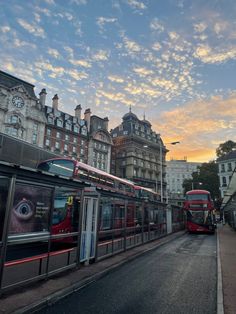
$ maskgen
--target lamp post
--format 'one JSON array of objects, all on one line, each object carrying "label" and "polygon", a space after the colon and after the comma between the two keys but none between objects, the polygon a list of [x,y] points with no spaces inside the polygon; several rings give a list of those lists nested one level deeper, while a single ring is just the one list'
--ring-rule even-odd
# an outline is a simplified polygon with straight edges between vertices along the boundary
[{"label": "lamp post", "polygon": [[[164,147],[166,146],[161,144],[163,143],[160,141],[160,181],[161,185],[160,183],[161,191],[160,190],[161,194],[161,202],[163,202],[163,159],[162,155],[163,147]],[[171,145],[175,145],[181,143],[178,141],[173,141],[175,142],[165,143]]]}]

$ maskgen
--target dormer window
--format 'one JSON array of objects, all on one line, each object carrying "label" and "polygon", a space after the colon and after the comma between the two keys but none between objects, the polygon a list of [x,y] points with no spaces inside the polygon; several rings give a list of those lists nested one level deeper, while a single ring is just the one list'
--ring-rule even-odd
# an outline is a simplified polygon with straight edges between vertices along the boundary
[{"label": "dormer window", "polygon": [[79,133],[79,127],[76,125],[74,125],[74,132]]},{"label": "dormer window", "polygon": [[48,116],[48,122],[49,124],[53,124],[54,122],[53,118],[50,116]]},{"label": "dormer window", "polygon": [[67,121],[65,125],[65,127],[66,129],[71,131],[72,127],[72,126],[70,121]]},{"label": "dormer window", "polygon": [[57,119],[57,126],[59,127],[63,127],[63,121],[61,119]]},{"label": "dormer window", "polygon": [[84,126],[81,130],[81,134],[83,135],[87,135],[87,128],[85,127]]}]

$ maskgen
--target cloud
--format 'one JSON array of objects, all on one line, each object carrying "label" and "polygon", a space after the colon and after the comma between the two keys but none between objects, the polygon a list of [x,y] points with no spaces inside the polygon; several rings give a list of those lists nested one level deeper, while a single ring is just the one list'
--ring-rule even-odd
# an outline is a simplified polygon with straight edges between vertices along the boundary
[{"label": "cloud", "polygon": [[157,32],[161,32],[160,33],[164,31],[164,27],[159,21],[159,19],[155,18],[150,22],[150,29]]},{"label": "cloud", "polygon": [[141,10],[147,9],[146,5],[142,2],[141,1],[133,0],[127,0],[127,4],[132,8],[134,9]]},{"label": "cloud", "polygon": [[142,47],[137,43],[135,41],[131,40],[125,36],[123,37],[124,45],[129,54],[130,55],[132,56],[142,51]]},{"label": "cloud", "polygon": [[96,61],[104,61],[108,60],[109,56],[109,52],[105,50],[98,50],[92,57],[93,60]]},{"label": "cloud", "polygon": [[133,101],[129,99],[126,98],[126,95],[120,92],[116,93],[107,92],[103,90],[97,90],[96,93],[96,97],[100,98],[103,97],[109,99],[111,101],[112,101],[124,104],[127,106],[134,105]]},{"label": "cloud", "polygon": [[69,59],[69,62],[75,66],[79,66],[87,68],[91,68],[92,65],[91,64],[89,61],[80,59],[80,60]]},{"label": "cloud", "polygon": [[44,0],[47,4],[52,5],[56,5],[54,1],[55,0]]},{"label": "cloud", "polygon": [[80,72],[75,69],[71,69],[73,70],[67,70],[66,73],[76,80],[78,81],[84,79],[88,78],[88,74],[84,72]]},{"label": "cloud", "polygon": [[110,81],[118,83],[123,83],[126,81],[124,79],[118,76],[114,75],[109,75],[108,78]]},{"label": "cloud", "polygon": [[64,73],[65,75],[65,69],[63,67],[57,66],[56,67],[49,63],[50,62],[44,61],[38,61],[34,63],[35,67],[40,69],[45,72],[46,71],[52,72],[50,73],[50,77],[56,78],[57,77],[61,77]]},{"label": "cloud", "polygon": [[142,67],[136,67],[138,68],[134,68],[133,71],[139,75],[141,77],[145,77],[153,74],[153,71],[149,69]]},{"label": "cloud", "polygon": [[199,59],[204,63],[208,63],[212,64],[217,63],[222,63],[229,60],[234,59],[236,59],[236,47],[232,47],[227,49],[226,48],[222,51],[213,51],[213,49],[208,45],[199,45],[195,50],[193,56],[194,54],[194,57]]},{"label": "cloud", "polygon": [[30,24],[24,20],[22,19],[17,19],[18,22],[20,26],[21,26],[30,33],[37,37],[45,38],[46,37],[44,31],[44,29],[40,27],[39,26],[34,24]]},{"label": "cloud", "polygon": [[70,0],[71,5],[72,4],[75,4],[79,6],[82,5],[86,5],[87,4],[87,0]]},{"label": "cloud", "polygon": [[2,33],[6,33],[11,31],[11,28],[8,26],[4,26],[0,27],[0,29]]},{"label": "cloud", "polygon": [[20,39],[16,38],[14,40],[14,46],[18,48],[26,46],[26,47],[30,47],[32,49],[36,49],[37,47],[36,45],[25,41],[21,41]]},{"label": "cloud", "polygon": [[48,48],[48,54],[52,56],[56,59],[62,58],[61,57],[61,56],[59,52],[58,51],[58,50],[50,48]]},{"label": "cloud", "polygon": [[[165,140],[169,142],[178,139],[181,143],[180,152],[186,156],[193,158],[192,160],[196,161],[198,159],[202,161],[206,161],[215,157],[215,150],[219,143],[228,138],[235,141],[236,137],[235,131],[236,125],[236,121],[234,118],[236,114],[236,93],[233,93],[226,98],[222,98],[221,96],[216,96],[209,99],[189,103],[181,107],[176,108],[167,112],[162,113],[156,126],[165,136]],[[218,142],[214,140],[218,138]]]},{"label": "cloud", "polygon": [[96,22],[98,26],[102,29],[103,29],[105,24],[109,23],[113,23],[117,21],[117,18],[110,18],[102,17],[98,17],[97,20],[97,22]]},{"label": "cloud", "polygon": [[158,43],[154,43],[152,46],[152,49],[156,51],[158,51],[162,48],[161,44],[157,42]]},{"label": "cloud", "polygon": [[194,29],[195,32],[200,33],[204,32],[206,30],[207,26],[208,25],[204,22],[200,22],[202,23],[198,23],[193,25]]},{"label": "cloud", "polygon": [[224,21],[219,21],[215,23],[213,28],[214,28],[215,33],[219,36],[222,33],[226,30],[227,30],[229,25],[228,26],[228,22]]}]

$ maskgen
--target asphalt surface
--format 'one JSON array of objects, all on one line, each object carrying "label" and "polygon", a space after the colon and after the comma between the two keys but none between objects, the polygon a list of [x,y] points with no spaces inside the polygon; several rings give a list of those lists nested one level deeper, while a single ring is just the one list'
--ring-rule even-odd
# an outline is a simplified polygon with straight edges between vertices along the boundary
[{"label": "asphalt surface", "polygon": [[134,313],[138,313],[185,314],[191,313],[212,314],[217,313],[217,270],[216,235],[192,235],[186,234],[165,244],[119,267],[98,280],[93,282],[76,292],[54,304],[36,313],[55,313],[59,314],[66,313],[98,314],[105,313]]}]

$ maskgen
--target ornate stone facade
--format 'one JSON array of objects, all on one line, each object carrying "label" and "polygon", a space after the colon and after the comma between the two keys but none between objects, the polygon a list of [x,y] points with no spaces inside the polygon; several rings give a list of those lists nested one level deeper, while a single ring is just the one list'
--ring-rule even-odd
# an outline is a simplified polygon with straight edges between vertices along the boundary
[{"label": "ornate stone facade", "polygon": [[45,128],[45,123],[46,121],[42,106],[35,95],[34,90],[34,85],[19,79],[0,70],[0,132],[5,133],[9,135],[20,139],[43,148],[43,143]]},{"label": "ornate stone facade", "polygon": [[140,121],[130,108],[130,112],[124,115],[122,123],[111,131],[114,146],[112,154],[112,161],[111,172],[115,175],[129,179],[139,185],[151,188],[159,192],[160,196],[166,195],[165,166],[166,168],[165,158],[167,150],[163,144],[160,135],[152,130],[150,122],[144,119]]}]

